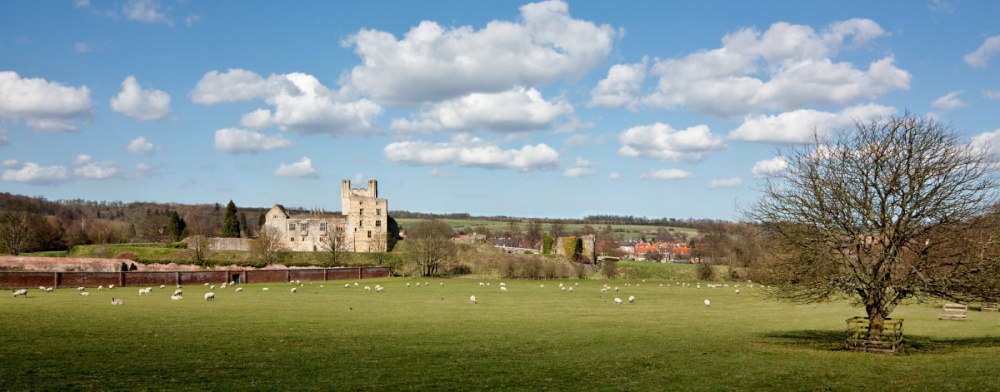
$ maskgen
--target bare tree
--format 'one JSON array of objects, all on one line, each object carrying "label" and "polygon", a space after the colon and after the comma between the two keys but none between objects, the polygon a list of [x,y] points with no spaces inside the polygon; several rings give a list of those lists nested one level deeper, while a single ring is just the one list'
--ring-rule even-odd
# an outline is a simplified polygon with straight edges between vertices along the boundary
[{"label": "bare tree", "polygon": [[281,233],[278,229],[271,226],[265,226],[258,231],[258,238],[250,241],[250,250],[260,265],[265,266],[277,262],[280,252],[284,250],[284,247],[280,237]]},{"label": "bare tree", "polygon": [[207,253],[209,250],[209,243],[208,238],[202,235],[196,235],[188,238],[189,248],[193,250],[195,257],[196,262],[200,265],[203,265],[205,262]]},{"label": "bare tree", "polygon": [[369,252],[374,254],[378,266],[382,266],[384,262],[388,248],[388,234],[384,231],[375,231],[372,236]]},{"label": "bare tree", "polygon": [[454,234],[452,229],[447,223],[437,220],[421,220],[409,231],[409,235],[402,243],[404,252],[414,261],[423,276],[436,275],[441,264],[454,256],[457,248],[452,238]]},{"label": "bare tree", "polygon": [[997,263],[996,218],[988,213],[996,195],[987,149],[961,141],[957,134],[933,120],[907,114],[855,125],[853,129],[828,140],[817,138],[813,146],[789,149],[782,154],[788,169],[766,182],[761,200],[747,209],[744,216],[761,227],[774,243],[766,265],[766,278],[776,285],[773,295],[802,304],[849,298],[865,308],[870,322],[868,340],[880,341],[885,320],[899,303],[909,298],[935,298],[960,301],[997,298],[999,277]]},{"label": "bare tree", "polygon": [[321,249],[326,252],[331,266],[339,266],[342,261],[341,259],[346,251],[345,234],[341,227],[330,227],[328,230],[327,236],[321,237],[320,242]]},{"label": "bare tree", "polygon": [[4,252],[15,256],[29,249],[36,226],[32,224],[32,216],[27,212],[5,212],[0,215],[0,249]]}]

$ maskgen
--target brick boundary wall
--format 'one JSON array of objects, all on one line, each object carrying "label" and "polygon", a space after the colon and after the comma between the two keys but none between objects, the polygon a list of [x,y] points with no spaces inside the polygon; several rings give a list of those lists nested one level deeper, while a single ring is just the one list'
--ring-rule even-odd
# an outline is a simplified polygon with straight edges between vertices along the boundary
[{"label": "brick boundary wall", "polygon": [[248,270],[178,271],[82,272],[0,271],[0,288],[7,289],[48,287],[61,288],[108,286],[108,285],[137,287],[142,286],[204,284],[219,284],[234,281],[241,283],[265,283],[286,282],[298,280],[315,281],[381,278],[391,276],[387,267],[343,267],[341,268],[311,268],[289,269]]}]

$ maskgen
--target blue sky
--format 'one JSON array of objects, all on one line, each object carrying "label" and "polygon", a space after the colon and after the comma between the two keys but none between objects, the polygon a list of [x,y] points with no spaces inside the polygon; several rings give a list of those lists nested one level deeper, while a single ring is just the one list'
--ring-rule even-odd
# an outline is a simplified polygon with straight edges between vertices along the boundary
[{"label": "blue sky", "polygon": [[0,191],[57,199],[207,203],[235,201],[238,206],[268,207],[274,204],[339,211],[340,179],[352,179],[357,187],[374,178],[392,210],[529,217],[575,218],[593,214],[738,220],[738,209],[759,197],[755,187],[784,164],[775,152],[852,124],[908,111],[937,118],[972,139],[990,141],[1000,136],[1000,3],[987,1],[837,2],[628,1],[598,2],[433,1],[358,2],[320,1],[270,2],[171,0],[14,1],[0,3]]}]

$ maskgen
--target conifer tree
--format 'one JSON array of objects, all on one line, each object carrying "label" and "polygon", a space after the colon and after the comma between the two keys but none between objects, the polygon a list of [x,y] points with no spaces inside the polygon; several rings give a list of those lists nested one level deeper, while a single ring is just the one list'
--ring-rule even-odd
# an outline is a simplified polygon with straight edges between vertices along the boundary
[{"label": "conifer tree", "polygon": [[226,207],[226,213],[221,232],[221,237],[234,238],[239,238],[241,231],[237,208],[232,200],[230,200]]}]

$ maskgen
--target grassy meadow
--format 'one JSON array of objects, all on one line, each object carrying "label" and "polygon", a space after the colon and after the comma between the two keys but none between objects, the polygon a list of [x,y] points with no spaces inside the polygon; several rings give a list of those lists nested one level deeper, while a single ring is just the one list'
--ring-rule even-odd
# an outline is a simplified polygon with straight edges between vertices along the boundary
[{"label": "grassy meadow", "polygon": [[[168,298],[174,287],[154,288],[151,296],[139,296],[135,287],[95,290],[86,298],[73,289],[59,289],[52,293],[30,290],[27,298],[0,296],[0,390],[558,390],[562,391],[599,390],[977,390],[997,388],[996,358],[1000,357],[1000,313],[970,312],[969,321],[939,321],[939,308],[916,304],[900,307],[892,316],[905,319],[906,352],[894,356],[843,351],[845,319],[863,313],[845,303],[797,306],[766,300],[758,287],[723,288],[685,287],[666,280],[507,280],[508,293],[500,293],[499,280],[387,278],[361,281],[306,282],[293,294],[289,284],[243,285],[243,293],[217,288],[215,302],[202,300],[209,287],[186,286],[180,302]],[[635,304],[613,305],[613,297],[637,296]],[[363,291],[364,286],[385,285],[383,293]],[[620,287],[619,292],[599,293],[604,284]],[[122,307],[109,304],[112,296],[125,299]],[[559,283],[575,288],[573,292],[559,290]],[[479,304],[468,301],[474,293]]]}]

